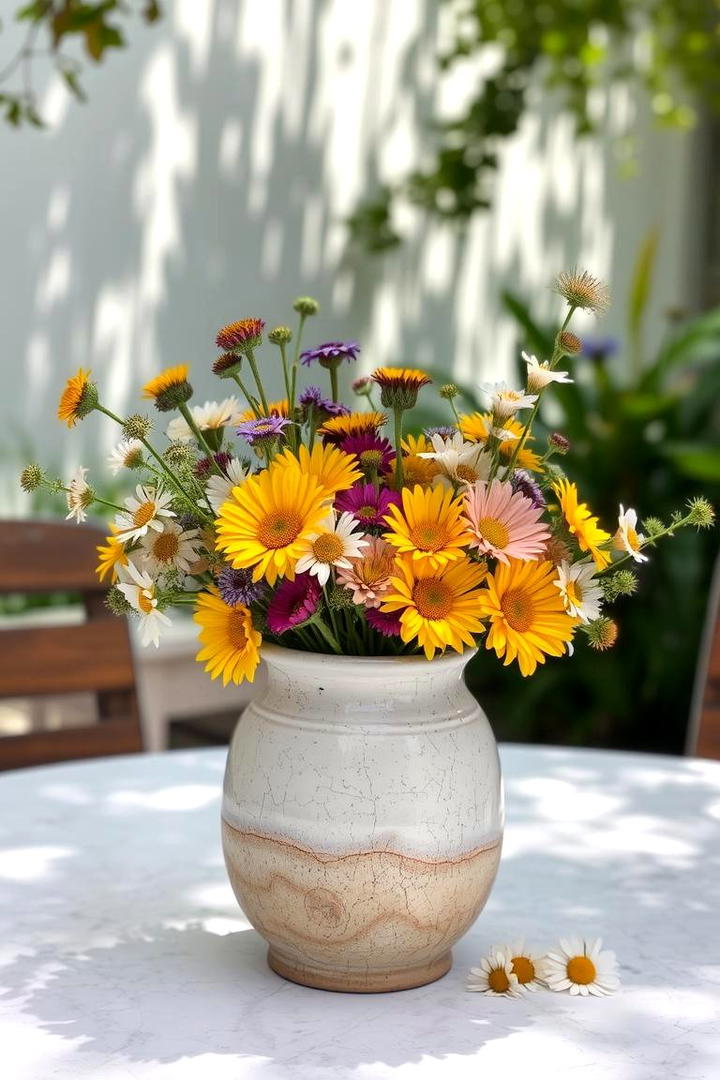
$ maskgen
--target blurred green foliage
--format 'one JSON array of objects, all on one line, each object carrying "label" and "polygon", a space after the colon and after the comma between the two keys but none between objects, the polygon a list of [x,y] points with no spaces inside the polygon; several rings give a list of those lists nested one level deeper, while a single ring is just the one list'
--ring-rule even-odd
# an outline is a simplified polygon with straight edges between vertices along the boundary
[{"label": "blurred green foliage", "polygon": [[79,42],[87,56],[97,64],[103,60],[107,50],[125,47],[126,40],[123,23],[130,17],[139,16],[147,23],[153,23],[161,17],[161,7],[157,0],[91,0],[32,0],[15,10],[14,21],[25,24],[27,28],[19,48],[0,68],[0,84],[7,84],[7,88],[0,92],[0,108],[7,123],[15,127],[26,125],[44,127],[43,120],[37,108],[34,81],[34,65],[39,60],[49,61],[62,78],[68,90],[80,101],[86,100],[80,80],[82,65],[78,59],[65,53],[64,46],[73,41]]},{"label": "blurred green foliage", "polygon": [[[695,121],[695,104],[720,113],[720,0],[563,0],[443,0],[455,19],[450,47],[438,57],[439,73],[452,69],[491,45],[499,58],[490,75],[478,77],[478,87],[463,111],[450,121],[431,122],[429,134],[434,144],[431,166],[413,172],[400,185],[386,186],[358,208],[348,221],[352,238],[373,251],[384,251],[402,240],[393,223],[393,206],[397,196],[448,221],[465,221],[476,211],[490,206],[494,174],[502,141],[516,132],[527,107],[531,88],[539,86],[573,116],[579,136],[597,131],[602,122],[593,109],[593,91],[600,86],[624,84],[645,91],[657,122],[664,127],[690,127]],[[632,127],[627,128],[616,145],[628,168],[632,167]]]},{"label": "blurred green foliage", "polygon": [[[557,429],[572,442],[566,458],[556,458],[608,531],[615,531],[619,503],[636,508],[640,517],[659,517],[665,521],[693,495],[703,494],[720,507],[720,308],[683,323],[672,323],[655,357],[644,359],[643,329],[657,240],[651,235],[639,256],[628,303],[627,345],[613,354],[613,342],[599,342],[587,352],[563,361],[576,381],[571,385],[552,385],[534,428],[536,444],[542,451],[546,435]],[[621,633],[614,649],[601,655],[589,649],[580,635],[573,660],[551,660],[530,679],[523,679],[515,669],[500,668],[492,653],[481,652],[469,667],[468,682],[486,709],[501,739],[629,748],[666,752],[682,752],[713,564],[718,552],[717,528],[700,533],[687,530],[649,550],[650,562],[639,568],[640,586],[637,595],[614,606]],[[519,297],[506,292],[503,302],[518,324],[522,344],[543,360],[551,356],[556,328],[539,325]],[[469,387],[463,387],[469,408],[484,411],[484,404]],[[518,359],[518,386],[524,383],[525,365]]]}]

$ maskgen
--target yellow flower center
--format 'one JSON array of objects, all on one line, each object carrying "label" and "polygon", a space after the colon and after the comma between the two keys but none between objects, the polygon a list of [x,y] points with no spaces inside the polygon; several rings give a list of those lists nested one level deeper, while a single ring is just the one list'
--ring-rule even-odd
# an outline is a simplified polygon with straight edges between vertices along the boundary
[{"label": "yellow flower center", "polygon": [[265,548],[274,549],[285,547],[293,542],[301,530],[302,524],[301,517],[297,513],[278,510],[268,514],[258,528],[257,539]]},{"label": "yellow flower center", "polygon": [[359,519],[365,521],[371,521],[375,518],[377,511],[376,507],[368,504],[362,507],[357,511],[355,516]]},{"label": "yellow flower center", "polygon": [[504,549],[507,545],[509,540],[509,531],[503,522],[495,518],[481,518],[477,524],[477,529],[488,544],[500,550]]},{"label": "yellow flower center", "polygon": [[154,541],[152,550],[154,555],[159,561],[169,563],[173,561],[177,555],[179,550],[179,541],[176,533],[172,532],[166,532],[159,535]]},{"label": "yellow flower center", "polygon": [[512,629],[523,634],[529,630],[533,622],[534,611],[531,596],[522,588],[514,588],[505,592],[500,601],[500,606],[506,621]]},{"label": "yellow flower center", "polygon": [[240,652],[244,650],[247,644],[248,639],[244,623],[244,617],[242,612],[233,610],[228,617],[227,632],[227,638],[232,648]]},{"label": "yellow flower center", "polygon": [[640,548],[640,542],[636,530],[628,526],[626,532],[628,543],[631,548],[637,552]]},{"label": "yellow flower center", "polygon": [[567,976],[570,981],[576,984],[587,985],[593,982],[597,973],[595,965],[589,957],[583,955],[572,957],[567,964]]},{"label": "yellow flower center", "polygon": [[436,578],[425,578],[417,581],[413,589],[413,599],[416,608],[421,617],[430,620],[439,620],[445,618],[452,609],[453,594],[448,585]]},{"label": "yellow flower center", "polygon": [[578,581],[574,580],[569,580],[566,585],[566,595],[568,603],[577,606],[581,606],[583,601],[583,593],[582,588]]},{"label": "yellow flower center", "polygon": [[312,543],[313,553],[317,561],[330,564],[343,555],[343,543],[340,537],[334,532],[326,532],[317,537]]},{"label": "yellow flower center", "polygon": [[516,976],[520,984],[525,984],[531,981],[535,978],[535,969],[533,964],[530,959],[524,956],[518,956],[512,958],[511,970]]},{"label": "yellow flower center", "polygon": [[133,515],[133,522],[136,527],[142,527],[146,525],[152,520],[156,513],[156,504],[152,501],[146,501],[139,506]]},{"label": "yellow flower center", "polygon": [[491,989],[497,993],[503,993],[507,992],[510,986],[509,980],[505,971],[501,968],[497,968],[492,970],[488,976],[488,983]]},{"label": "yellow flower center", "polygon": [[139,590],[138,595],[138,603],[141,611],[146,615],[153,611],[154,606],[152,593],[148,590]]},{"label": "yellow flower center", "polygon": [[448,538],[447,530],[442,524],[435,521],[427,521],[418,523],[412,527],[409,533],[409,537],[415,548],[424,551],[438,551],[446,545]]},{"label": "yellow flower center", "polygon": [[478,479],[478,474],[476,470],[466,464],[461,464],[457,466],[456,475],[458,479],[471,483]]}]

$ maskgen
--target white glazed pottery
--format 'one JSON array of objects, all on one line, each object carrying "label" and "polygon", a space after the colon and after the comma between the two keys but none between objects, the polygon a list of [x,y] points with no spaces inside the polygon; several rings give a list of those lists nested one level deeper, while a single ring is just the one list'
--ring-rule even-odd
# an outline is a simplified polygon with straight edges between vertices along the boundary
[{"label": "white glazed pottery", "polygon": [[309,986],[342,991],[389,991],[424,985],[444,975],[451,966],[451,946],[470,926],[484,906],[498,868],[503,828],[502,794],[497,748],[487,719],[463,683],[463,669],[471,654],[449,654],[429,662],[423,657],[379,658],[315,654],[263,645],[268,685],[242,714],[230,746],[225,775],[222,822],[225,859],[233,889],[249,920],[269,943],[269,966],[286,978]]}]

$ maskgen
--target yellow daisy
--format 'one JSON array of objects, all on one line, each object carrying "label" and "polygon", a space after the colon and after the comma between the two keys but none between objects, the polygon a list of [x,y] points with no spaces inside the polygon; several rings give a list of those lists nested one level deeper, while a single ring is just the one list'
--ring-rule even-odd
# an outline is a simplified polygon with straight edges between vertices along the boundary
[{"label": "yellow daisy", "polygon": [[407,643],[416,639],[430,661],[437,651],[443,651],[449,646],[462,654],[464,646],[475,647],[474,637],[484,629],[477,610],[479,598],[484,590],[478,588],[487,572],[486,565],[465,561],[436,570],[422,567],[406,557],[397,561],[398,576],[392,577],[388,591],[379,610],[385,612],[400,612],[400,636]]},{"label": "yellow daisy", "polygon": [[95,572],[102,583],[109,572],[111,575],[110,580],[114,585],[118,576],[118,567],[127,566],[128,558],[125,552],[123,542],[117,538],[117,528],[112,522],[110,525],[111,535],[107,536],[105,545],[99,544],[96,548],[99,558],[99,562]]},{"label": "yellow daisy", "polygon": [[314,477],[323,488],[327,496],[335,496],[338,492],[347,490],[358,480],[362,478],[363,473],[357,466],[357,458],[330,444],[324,445],[316,442],[311,452],[302,444],[295,453],[288,448],[274,458],[273,465],[280,468],[295,469]]},{"label": "yellow daisy", "polygon": [[272,466],[247,478],[243,485],[234,488],[231,496],[222,506],[216,523],[217,549],[225,554],[234,569],[253,568],[253,581],[263,577],[273,586],[280,575],[294,579],[295,565],[303,550],[302,542],[319,527],[327,514],[327,493],[315,477],[292,468]]},{"label": "yellow daisy", "polygon": [[411,491],[408,487],[402,489],[402,508],[392,505],[385,519],[391,530],[384,534],[385,539],[396,548],[400,554],[407,554],[420,567],[426,566],[433,570],[440,569],[448,563],[464,557],[464,549],[472,539],[466,520],[462,517],[463,503],[461,499],[456,499],[452,490],[441,486],[425,489],[417,484]]},{"label": "yellow daisy", "polygon": [[80,368],[75,375],[67,380],[60,399],[57,412],[58,419],[64,422],[70,429],[81,419],[94,409],[98,401],[97,390],[94,384],[89,381],[91,371]]},{"label": "yellow daisy", "polygon": [[493,575],[488,575],[487,587],[480,591],[476,609],[479,616],[491,620],[486,639],[486,649],[493,649],[506,666],[516,659],[524,677],[533,674],[538,664],[545,663],[545,655],[560,656],[564,654],[579,620],[566,614],[563,601],[554,582],[556,568],[551,562],[522,561],[510,559],[508,564],[500,564]]},{"label": "yellow daisy", "polygon": [[156,407],[160,411],[169,411],[186,402],[192,395],[192,388],[188,381],[189,367],[183,364],[165,370],[147,382],[143,389],[143,397],[154,401]]},{"label": "yellow daisy", "polygon": [[231,680],[237,684],[245,680],[252,682],[260,660],[259,650],[262,640],[261,634],[253,627],[251,613],[244,604],[231,607],[224,602],[215,588],[199,593],[194,619],[202,628],[198,637],[203,646],[195,657],[198,662],[206,661],[205,670],[213,679],[222,676],[224,686]]},{"label": "yellow daisy", "polygon": [[599,527],[598,518],[592,515],[587,504],[578,502],[578,492],[575,484],[562,479],[552,487],[558,499],[569,530],[576,538],[581,550],[590,553],[598,570],[602,570],[611,563],[611,555],[599,548],[611,539],[611,535]]},{"label": "yellow daisy", "polygon": [[[475,412],[471,414],[462,414],[459,419],[459,428],[465,440],[469,442],[480,443],[486,443],[493,427],[492,414]],[[503,428],[511,436],[501,442],[500,449],[501,460],[509,461],[515,451],[517,440],[523,436],[524,424],[514,418],[509,418],[503,423]],[[527,442],[531,440],[533,436],[527,436],[525,443],[518,453],[515,463],[517,468],[538,472],[542,471],[542,462],[540,456],[527,448]]]},{"label": "yellow daisy", "polygon": [[[422,457],[417,454],[402,455],[404,486],[411,487],[417,485],[428,487],[432,485],[436,477],[442,473],[442,467],[435,460]],[[390,480],[391,486],[394,482]]]},{"label": "yellow daisy", "polygon": [[320,427],[319,432],[325,442],[338,443],[349,437],[359,437],[366,434],[377,432],[379,428],[387,423],[388,417],[384,413],[376,411],[354,412],[344,416],[331,417]]},{"label": "yellow daisy", "polygon": [[425,435],[422,433],[416,436],[409,434],[404,436],[401,443],[401,446],[404,453],[412,456],[424,453],[432,452],[433,446]]},{"label": "yellow daisy", "polygon": [[[287,399],[283,399],[277,401],[268,403],[268,415],[287,418],[289,415],[289,403]],[[256,418],[256,413],[251,409],[247,409],[236,418],[237,423],[245,423],[251,421]],[[265,415],[262,405],[259,405],[259,412],[261,416]]]}]

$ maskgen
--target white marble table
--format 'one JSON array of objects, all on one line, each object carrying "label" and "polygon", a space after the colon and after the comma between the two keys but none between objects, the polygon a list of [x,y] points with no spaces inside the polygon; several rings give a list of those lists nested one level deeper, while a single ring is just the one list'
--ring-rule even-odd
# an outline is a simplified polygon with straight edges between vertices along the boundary
[{"label": "white marble table", "polygon": [[[265,966],[265,946],[238,910],[224,874],[217,822],[224,753],[214,750],[108,759],[0,775],[0,1072],[4,1080],[470,1080],[571,1080],[717,1080],[720,1074],[720,765],[700,760],[506,746],[502,751],[508,814],[506,844],[498,880],[486,911],[455,951],[455,968],[442,980],[426,988],[375,997],[313,991],[285,982]],[[521,936],[542,945],[574,930],[602,935],[621,961],[623,988],[615,998],[581,999],[545,991],[516,1000],[491,999],[464,991],[465,972],[491,944]]]}]

